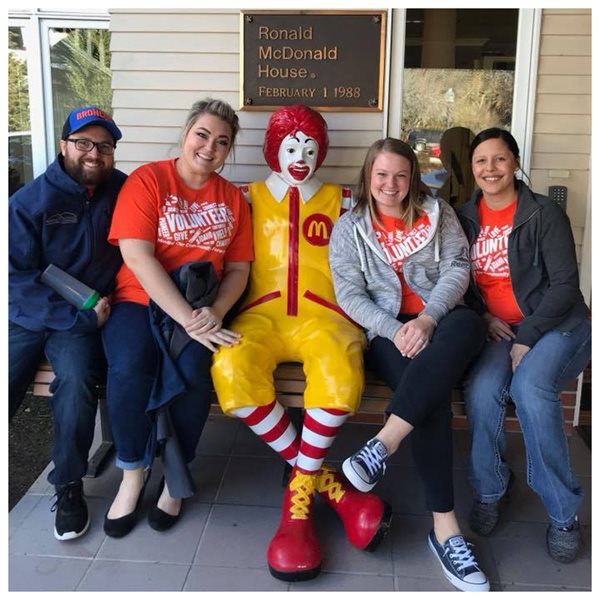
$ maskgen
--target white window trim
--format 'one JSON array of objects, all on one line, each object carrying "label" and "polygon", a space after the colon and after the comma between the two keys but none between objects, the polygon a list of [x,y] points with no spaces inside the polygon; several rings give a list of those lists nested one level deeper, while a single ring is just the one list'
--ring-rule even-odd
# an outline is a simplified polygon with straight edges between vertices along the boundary
[{"label": "white window trim", "polygon": [[39,43],[39,37],[36,33],[37,29],[37,17],[31,16],[27,18],[9,18],[8,27],[21,27],[26,47],[27,68],[30,114],[30,127],[33,177],[36,177],[46,169],[48,163],[44,135],[44,114],[41,57]]},{"label": "white window trim", "polygon": [[[521,155],[521,166],[524,173],[529,173],[531,163],[534,116],[540,41],[542,9],[519,9],[515,72],[511,132],[518,143]],[[514,108],[520,106],[520,111]]]}]

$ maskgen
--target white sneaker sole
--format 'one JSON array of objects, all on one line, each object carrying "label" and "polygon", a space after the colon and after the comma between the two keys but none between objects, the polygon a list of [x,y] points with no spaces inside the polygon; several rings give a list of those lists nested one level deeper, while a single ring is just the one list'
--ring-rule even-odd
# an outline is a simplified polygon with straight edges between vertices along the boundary
[{"label": "white sneaker sole", "polygon": [[452,573],[447,570],[443,562],[440,558],[436,549],[431,540],[428,537],[428,544],[435,557],[437,558],[441,566],[445,576],[453,586],[462,591],[471,592],[489,592],[490,590],[489,580],[479,584],[469,583],[457,577]]},{"label": "white sneaker sole", "polygon": [[61,541],[65,541],[73,539],[80,537],[86,533],[88,529],[90,524],[90,519],[88,515],[88,519],[83,529],[78,532],[74,531],[70,531],[60,534],[57,531],[55,526],[54,531],[54,536],[57,540]]},{"label": "white sneaker sole", "polygon": [[372,490],[375,486],[375,484],[370,484],[361,479],[356,473],[351,464],[351,458],[347,458],[342,465],[342,469],[344,474],[350,483],[357,489],[362,492],[368,492]]}]

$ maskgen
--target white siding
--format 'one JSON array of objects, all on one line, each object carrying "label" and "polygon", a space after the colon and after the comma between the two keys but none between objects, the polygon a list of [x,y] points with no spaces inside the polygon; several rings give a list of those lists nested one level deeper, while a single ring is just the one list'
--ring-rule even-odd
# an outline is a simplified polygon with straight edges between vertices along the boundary
[{"label": "white siding", "polygon": [[[114,117],[124,134],[116,153],[118,167],[127,172],[148,161],[177,156],[179,136],[188,111],[193,102],[206,96],[219,97],[239,109],[240,63],[240,14],[238,10],[124,9],[111,9],[111,35],[113,102]],[[383,113],[350,113],[324,112],[324,116],[329,125],[330,151],[319,173],[321,179],[344,184],[354,184],[368,146],[383,134]],[[242,129],[237,144],[234,165],[229,160],[223,174],[236,183],[262,179],[269,173],[262,155],[263,136],[270,112],[243,111],[239,112]]]},{"label": "white siding", "polygon": [[582,262],[582,267],[589,268],[591,258],[582,256],[582,247],[585,227],[592,224],[586,222],[590,180],[591,126],[592,103],[591,74],[591,9],[544,9],[542,17],[542,22],[531,172],[531,180],[535,190],[545,193],[550,185],[565,185],[568,189],[567,211],[571,221],[577,247],[578,257]]}]

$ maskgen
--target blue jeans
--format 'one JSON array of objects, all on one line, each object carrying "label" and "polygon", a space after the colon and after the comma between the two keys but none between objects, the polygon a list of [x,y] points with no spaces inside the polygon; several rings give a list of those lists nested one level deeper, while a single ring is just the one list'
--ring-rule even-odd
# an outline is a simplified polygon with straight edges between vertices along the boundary
[{"label": "blue jeans", "polygon": [[588,364],[591,354],[591,325],[589,320],[584,320],[570,332],[549,331],[525,355],[513,375],[510,356],[511,341],[488,341],[480,357],[470,370],[464,382],[464,396],[472,438],[470,466],[470,481],[479,500],[486,502],[497,502],[506,491],[509,477],[509,469],[504,459],[505,449],[504,421],[507,403],[510,399],[514,403],[523,434],[527,455],[527,481],[531,488],[540,496],[553,523],[560,527],[572,524],[582,499],[582,492],[570,467],[568,447],[563,425],[562,408],[559,395],[567,383],[575,378]]},{"label": "blue jeans", "polygon": [[104,379],[106,368],[99,332],[84,334],[65,331],[33,332],[9,321],[9,418],[13,416],[20,405],[27,389],[33,378],[40,360],[45,353],[55,373],[55,378],[50,387],[52,394],[50,405],[53,417],[54,435],[52,454],[54,469],[48,474],[48,481],[56,486],[79,480],[86,474],[88,455],[93,439],[97,406],[97,384]]},{"label": "blue jeans", "polygon": [[[135,469],[148,467],[148,459],[145,455],[152,424],[145,413],[157,372],[158,360],[157,346],[151,331],[148,307],[134,302],[122,302],[112,306],[111,315],[103,329],[102,338],[108,363],[107,402],[117,455],[116,466],[122,469]],[[190,462],[195,457],[195,450],[209,412],[212,389],[210,370],[212,352],[193,340],[186,346],[176,362],[187,388],[186,392],[176,397],[170,404],[170,412],[185,462]]]}]

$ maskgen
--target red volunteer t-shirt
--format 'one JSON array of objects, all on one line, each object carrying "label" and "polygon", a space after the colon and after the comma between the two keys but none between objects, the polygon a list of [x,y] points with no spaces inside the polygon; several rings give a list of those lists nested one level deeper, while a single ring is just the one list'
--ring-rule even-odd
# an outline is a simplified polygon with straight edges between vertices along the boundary
[{"label": "red volunteer t-shirt", "polygon": [[478,210],[481,229],[478,237],[471,249],[472,268],[475,280],[490,313],[510,324],[515,324],[522,321],[523,315],[518,306],[513,291],[509,268],[507,252],[509,236],[512,230],[516,205],[516,196],[514,201],[504,209],[498,210],[493,210],[488,207],[483,199],[479,203]]},{"label": "red volunteer t-shirt", "polygon": [[409,255],[425,240],[429,237],[431,225],[428,217],[425,213],[417,219],[410,230],[405,231],[403,219],[380,215],[383,227],[374,222],[374,231],[388,261],[396,272],[400,280],[402,288],[402,296],[401,313],[408,314],[417,314],[423,310],[424,305],[421,299],[410,287],[404,279],[402,269],[405,258]]},{"label": "red volunteer t-shirt", "polygon": [[[175,159],[146,164],[135,170],[127,179],[119,194],[109,234],[109,242],[116,245],[120,239],[132,238],[150,241],[155,244],[155,256],[168,273],[191,261],[212,261],[217,275],[221,279],[225,262],[250,261],[254,259],[249,207],[238,188],[215,173],[211,174],[209,180],[199,190],[187,187],[176,172]],[[116,276],[115,302],[126,301],[148,304],[149,297],[131,270],[124,263]]]}]

